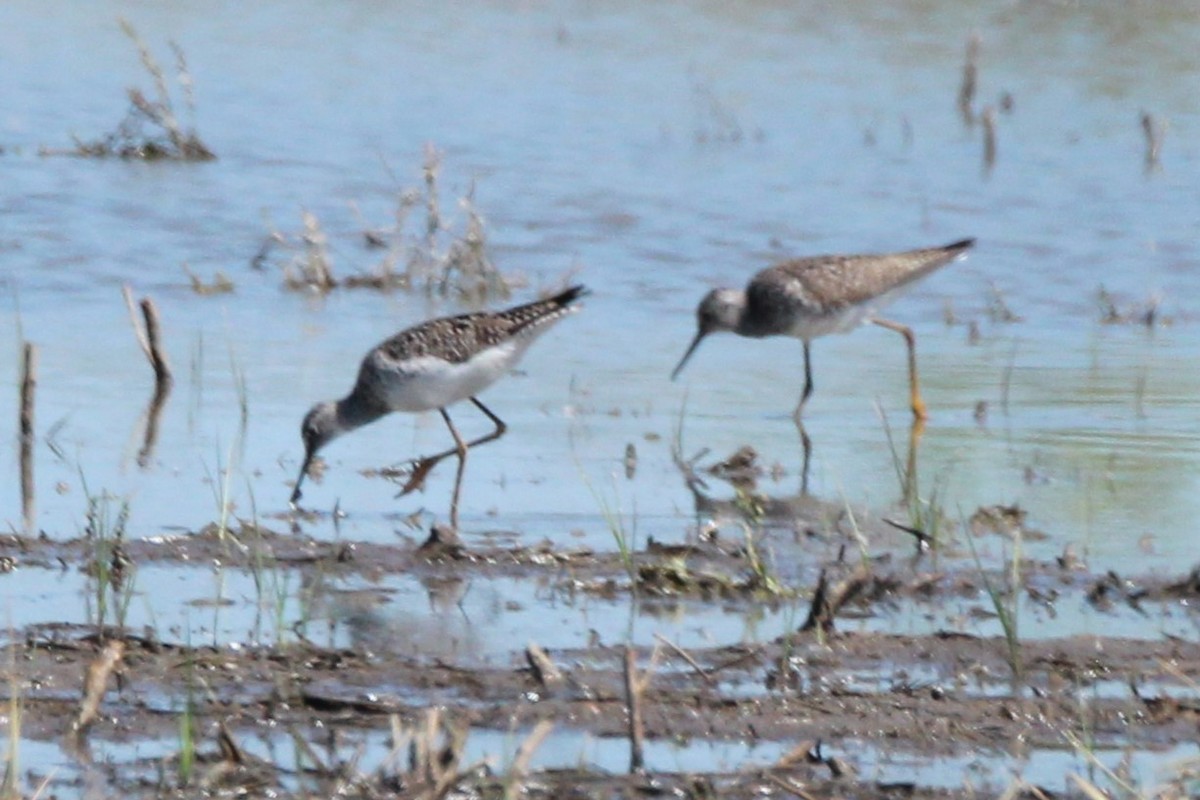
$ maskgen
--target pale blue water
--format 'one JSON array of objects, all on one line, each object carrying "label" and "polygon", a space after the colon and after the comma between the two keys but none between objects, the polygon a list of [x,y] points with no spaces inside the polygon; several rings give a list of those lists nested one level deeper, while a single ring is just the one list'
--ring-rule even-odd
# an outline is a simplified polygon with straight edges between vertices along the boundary
[{"label": "pale blue water", "polygon": [[[595,289],[584,312],[560,324],[484,400],[511,425],[507,437],[471,455],[461,511],[466,532],[494,529],[612,550],[602,505],[618,508],[640,536],[680,542],[693,530],[692,499],[669,457],[685,397],[684,451],[723,455],[746,443],[789,473],[766,490],[785,496],[798,490],[799,446],[789,416],[803,380],[799,343],[715,337],[700,349],[677,384],[667,377],[692,335],[694,305],[711,286],[741,284],[758,268],[788,255],[898,249],[978,237],[972,257],[930,278],[893,306],[889,316],[916,329],[930,422],[921,447],[921,475],[955,517],[988,503],[1019,503],[1049,539],[1026,550],[1047,558],[1070,544],[1096,569],[1183,571],[1192,564],[1200,469],[1197,207],[1200,13],[1192,3],[754,3],[338,4],[313,1],[270,5],[8,2],[0,15],[0,147],[0,350],[0,420],[14,420],[20,336],[39,345],[36,526],[54,539],[81,533],[88,489],[129,499],[131,536],[197,529],[220,516],[222,469],[234,514],[278,525],[300,460],[299,419],[312,402],[345,393],[363,351],[398,328],[458,308],[411,295],[342,290],[323,298],[284,290],[279,258],[263,273],[248,265],[272,226],[296,235],[304,209],[320,218],[337,275],[371,270],[382,255],[362,247],[361,227],[389,225],[399,189],[419,186],[425,145],[441,150],[443,211],[460,226],[455,200],[474,186],[495,262],[529,281],[514,301],[573,277]],[[899,435],[906,426],[904,352],[898,336],[871,327],[814,345],[817,390],[807,410],[815,451],[810,487],[821,499],[890,507],[899,493],[877,403]],[[391,418],[329,447],[325,481],[306,487],[306,502],[347,512],[340,536],[391,542],[407,514],[427,507],[424,522],[445,517],[453,469],[439,469],[423,495],[394,500],[395,486],[357,473],[447,446],[438,416]],[[37,150],[109,133],[124,115],[126,86],[151,87],[116,17],[127,17],[173,76],[168,38],[183,46],[195,81],[197,130],[220,158],[204,165],[40,158]],[[156,298],[176,379],[152,465],[139,470],[137,422],[150,396],[153,378],[133,338],[119,288]],[[979,104],[1012,94],[1014,111],[998,115],[998,161],[984,173],[980,129],[965,127],[954,105],[966,39],[981,33]],[[1167,327],[1101,326],[1095,296],[1101,283],[1128,309],[1159,296]],[[0,466],[0,519],[20,530],[16,435],[8,436]],[[1141,111],[1168,122],[1160,170],[1144,168]],[[233,294],[202,297],[191,292],[183,265],[208,281],[220,269],[237,284]],[[986,318],[992,285],[1024,321],[1005,325]],[[620,461],[630,441],[640,453],[636,478],[625,480]],[[467,434],[487,429],[470,407],[453,412]],[[239,437],[239,376],[244,374],[248,427]],[[337,536],[327,517],[305,527],[317,536]],[[11,593],[9,615],[22,620],[21,593]],[[967,320],[978,321],[983,340],[968,343]],[[985,426],[972,417],[979,400],[990,406]],[[78,612],[65,591],[61,618]],[[947,303],[961,324],[942,322]]]},{"label": "pale blue water", "polygon": [[[204,479],[228,464],[238,434],[236,372],[244,373],[250,424],[231,490],[238,514],[282,512],[299,455],[298,420],[312,401],[346,392],[361,352],[395,329],[448,309],[411,296],[346,290],[321,299],[281,290],[280,261],[264,274],[247,267],[270,227],[298,233],[302,208],[321,219],[338,274],[370,270],[381,256],[362,247],[352,203],[372,225],[387,225],[397,188],[418,186],[425,143],[443,151],[442,193],[447,214],[473,181],[499,267],[547,287],[573,271],[596,290],[585,313],[564,323],[531,352],[523,373],[487,393],[513,433],[471,458],[463,517],[542,537],[576,526],[605,535],[583,476],[604,487],[627,441],[640,443],[639,478],[618,492],[658,539],[684,535],[686,496],[665,455],[685,394],[689,392],[686,447],[724,452],[746,442],[789,467],[798,467],[788,415],[799,387],[801,362],[796,342],[708,341],[677,385],[665,377],[691,336],[693,304],[710,285],[742,282],[757,268],[788,254],[900,248],[978,236],[971,259],[929,279],[891,310],[917,330],[932,422],[923,443],[923,474],[944,475],[954,504],[1021,502],[1054,543],[1086,542],[1098,564],[1141,557],[1129,533],[1151,533],[1167,558],[1185,543],[1196,512],[1196,374],[1193,147],[1196,14],[1181,3],[1146,11],[1109,3],[1083,10],[894,3],[871,9],[753,5],[591,10],[569,3],[532,8],[477,5],[444,12],[397,6],[345,8],[314,3],[277,8],[10,5],[1,48],[11,90],[2,121],[5,326],[40,346],[39,432],[53,428],[63,459],[38,447],[38,526],[54,537],[75,534],[83,503],[78,481],[131,498],[136,534],[199,526],[218,514]],[[904,423],[902,343],[873,328],[816,343],[817,394],[810,408],[815,493],[886,505],[897,493],[876,402],[898,428]],[[115,18],[127,16],[173,75],[167,38],[182,44],[195,80],[198,130],[221,159],[195,166],[37,157],[37,148],[102,135],[122,117],[126,85],[150,86]],[[395,502],[390,487],[354,474],[444,445],[440,419],[393,419],[330,447],[331,473],[308,501],[349,511],[349,536],[387,538],[381,514],[445,510],[451,469],[440,470],[424,497]],[[131,465],[132,430],[150,393],[150,374],[136,349],[118,290],[123,282],[157,299],[179,383],[164,416],[157,463],[144,472]],[[953,105],[966,38],[981,32],[980,103],[1011,93],[1016,110],[999,116],[999,161],[990,176],[981,172],[979,130],[964,127]],[[1094,296],[1101,282],[1129,307],[1157,293],[1176,324],[1156,331],[1099,326]],[[1144,171],[1138,114],[1144,108],[1169,121],[1161,172]],[[236,294],[201,298],[189,290],[183,264],[207,280],[219,269],[236,281]],[[992,283],[1024,322],[1000,326],[983,318]],[[964,328],[941,323],[946,302],[960,320],[979,320],[984,342],[969,347]],[[991,404],[985,429],[970,418],[976,400]],[[1012,362],[1008,414],[1000,410],[1003,373]],[[9,491],[3,518],[19,526],[17,495]],[[1027,486],[1023,467],[1037,463],[1048,481]],[[7,392],[0,418],[14,419],[14,392]],[[477,423],[467,408],[456,414],[466,429]],[[15,377],[17,347],[3,357]],[[3,474],[15,486],[15,455]]]}]

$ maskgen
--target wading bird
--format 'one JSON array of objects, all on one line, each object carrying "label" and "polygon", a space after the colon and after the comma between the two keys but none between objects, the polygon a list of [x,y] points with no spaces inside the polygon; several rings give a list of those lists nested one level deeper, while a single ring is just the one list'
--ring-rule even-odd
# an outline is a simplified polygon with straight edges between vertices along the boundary
[{"label": "wading bird", "polygon": [[[468,449],[494,440],[504,434],[507,425],[475,397],[515,366],[531,343],[554,323],[579,308],[573,303],[588,292],[583,286],[574,286],[553,296],[498,312],[479,312],[431,320],[402,331],[370,350],[362,361],[354,388],[344,399],[317,403],[305,416],[300,430],[306,453],[290,500],[293,505],[301,498],[301,484],[316,453],[336,437],[370,423],[393,411],[413,413],[437,409],[444,419],[456,446],[443,452],[416,460],[410,477],[401,495],[420,486],[431,468],[445,457],[457,454],[458,464],[450,510],[451,527],[458,528],[458,502]],[[447,413],[447,407],[467,398],[495,424],[494,431],[468,443],[463,441]]]},{"label": "wading bird", "polygon": [[805,387],[794,413],[797,422],[813,389],[810,355],[811,340],[827,334],[846,332],[868,321],[904,335],[908,352],[911,409],[916,420],[927,418],[926,406],[920,394],[915,351],[915,336],[909,327],[875,316],[878,310],[914,282],[963,255],[974,243],[974,239],[964,239],[944,246],[883,254],[813,256],[792,260],[762,270],[753,277],[744,290],[721,288],[711,291],[697,307],[697,334],[672,374],[674,380],[703,339],[712,332],[729,331],[745,337],[790,336],[803,340]]}]

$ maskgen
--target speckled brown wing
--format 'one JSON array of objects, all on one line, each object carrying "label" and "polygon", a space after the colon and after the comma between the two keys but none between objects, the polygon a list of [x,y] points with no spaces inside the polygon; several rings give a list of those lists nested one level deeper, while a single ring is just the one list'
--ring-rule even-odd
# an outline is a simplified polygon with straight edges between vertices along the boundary
[{"label": "speckled brown wing", "polygon": [[921,278],[949,263],[972,246],[973,240],[967,239],[946,246],[886,254],[820,256],[789,261],[764,270],[747,291],[756,290],[765,296],[750,298],[750,302],[782,302],[783,298],[772,296],[782,292],[792,303],[799,303],[813,313],[829,313],[846,307],[865,303]]},{"label": "speckled brown wing", "polygon": [[388,359],[397,362],[410,358],[429,356],[439,358],[451,363],[463,363],[482,350],[537,329],[558,319],[569,312],[571,303],[586,294],[586,288],[576,285],[552,297],[517,306],[500,312],[478,312],[431,320],[400,332],[379,345],[377,350]]}]

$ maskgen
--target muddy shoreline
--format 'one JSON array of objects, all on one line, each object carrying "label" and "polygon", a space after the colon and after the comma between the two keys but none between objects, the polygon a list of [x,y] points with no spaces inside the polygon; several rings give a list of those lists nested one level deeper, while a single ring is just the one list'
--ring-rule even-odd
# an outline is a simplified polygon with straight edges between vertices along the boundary
[{"label": "muddy shoreline", "polygon": [[[10,632],[6,703],[21,702],[22,739],[58,745],[75,765],[54,775],[32,770],[25,781],[72,792],[98,779],[133,796],[270,790],[276,796],[323,796],[500,797],[517,786],[532,797],[975,797],[977,791],[1017,791],[1019,796],[1087,796],[1063,774],[1054,785],[1020,784],[1018,769],[986,771],[950,786],[935,765],[956,759],[1018,765],[1024,753],[1057,752],[1086,762],[1086,751],[1170,752],[1194,742],[1200,714],[1193,692],[1200,678],[1200,645],[1168,636],[1127,639],[1094,634],[1010,641],[944,629],[922,636],[844,631],[845,620],[889,612],[897,604],[935,605],[952,598],[981,615],[995,614],[986,587],[1004,578],[946,557],[939,564],[898,551],[811,565],[826,586],[770,586],[758,577],[745,547],[715,539],[677,546],[651,545],[623,559],[620,555],[537,547],[385,545],[351,541],[329,542],[247,526],[223,533],[215,526],[194,535],[122,541],[116,549],[121,563],[250,569],[267,559],[274,569],[367,576],[398,572],[418,575],[425,584],[516,577],[635,603],[679,602],[752,607],[781,601],[783,591],[808,609],[788,635],[761,643],[683,648],[661,635],[651,647],[593,640],[588,647],[543,650],[535,640],[512,643],[511,663],[493,664],[406,654],[400,646],[321,647],[317,624],[279,632],[275,641],[212,647],[116,626],[45,624]],[[1093,604],[1101,614],[1167,604],[1188,608],[1200,599],[1195,573],[1164,578],[1096,575],[1062,559],[1053,564],[1022,563],[1022,601],[1052,606],[1073,599]],[[95,540],[56,542],[7,537],[0,544],[11,569],[76,570],[95,564]],[[123,647],[94,721],[77,732],[84,675],[114,641]],[[694,748],[698,745],[746,748],[746,764],[671,770],[661,747]],[[605,757],[538,768],[534,744],[551,749],[565,735],[593,743]],[[487,734],[507,736],[510,756],[472,764],[470,740]],[[125,744],[130,753],[162,749],[157,757],[93,758]],[[1183,798],[1192,764],[1173,777]],[[181,717],[195,733],[190,745],[180,738]],[[624,769],[641,749],[642,769]],[[287,741],[287,758],[268,757]]]}]

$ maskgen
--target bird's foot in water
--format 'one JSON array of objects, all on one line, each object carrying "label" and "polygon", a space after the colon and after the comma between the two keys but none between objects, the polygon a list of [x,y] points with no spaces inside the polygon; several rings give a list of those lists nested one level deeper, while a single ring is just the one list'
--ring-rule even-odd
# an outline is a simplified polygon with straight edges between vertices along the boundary
[{"label": "bird's foot in water", "polygon": [[404,467],[392,471],[390,477],[405,478],[405,482],[396,497],[402,497],[418,490],[423,490],[426,479],[433,468],[442,459],[438,457],[425,457],[408,462]]}]

